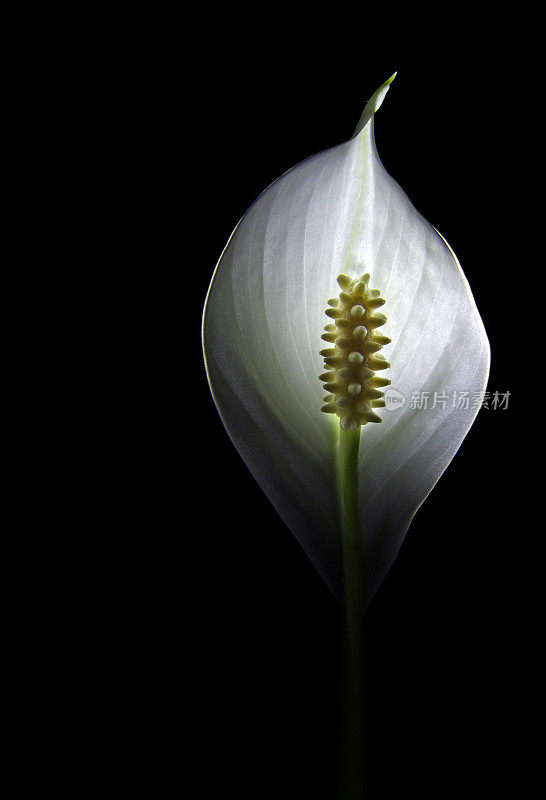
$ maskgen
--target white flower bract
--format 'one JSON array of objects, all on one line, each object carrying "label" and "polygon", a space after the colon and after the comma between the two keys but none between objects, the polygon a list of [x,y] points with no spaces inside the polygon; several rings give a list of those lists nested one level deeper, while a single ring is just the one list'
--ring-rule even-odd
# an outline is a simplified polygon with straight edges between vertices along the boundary
[{"label": "white flower bract", "polygon": [[203,317],[203,347],[211,391],[228,434],[265,493],[335,594],[342,596],[342,570],[334,460],[336,416],[321,413],[324,391],[318,376],[324,367],[320,353],[327,300],[337,294],[336,276],[343,273],[354,279],[366,272],[387,303],[385,332],[392,341],[382,349],[391,366],[387,373],[393,389],[408,401],[397,411],[381,410],[382,422],[363,428],[359,466],[363,604],[367,605],[393,561],[414,514],[454,456],[477,414],[477,408],[453,408],[449,402],[420,410],[408,402],[413,392],[478,393],[485,389],[489,367],[489,343],[468,284],[454,253],[440,234],[419,213],[381,164],[374,142],[374,115],[389,89],[391,78],[371,97],[352,140],[311,157],[284,174],[259,196],[238,224],[220,258],[209,289]]}]

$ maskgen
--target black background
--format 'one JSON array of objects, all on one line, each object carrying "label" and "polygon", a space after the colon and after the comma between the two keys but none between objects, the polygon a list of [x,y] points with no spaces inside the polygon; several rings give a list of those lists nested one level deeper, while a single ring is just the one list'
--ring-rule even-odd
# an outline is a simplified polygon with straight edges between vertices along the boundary
[{"label": "black background", "polygon": [[[526,77],[505,57],[491,73],[490,54],[455,62],[439,47],[433,53],[362,59],[358,63],[327,64],[319,55],[304,64],[291,58],[283,71],[260,64],[240,65],[237,89],[233,91],[233,68],[217,75],[201,114],[197,151],[205,162],[203,184],[197,186],[207,227],[198,265],[203,300],[214,265],[233,227],[249,204],[269,183],[300,159],[348,139],[370,94],[397,69],[398,75],[376,119],[376,142],[382,162],[417,207],[445,236],[462,262],[493,348],[489,391],[511,392],[508,410],[483,410],[444,476],[416,516],[397,559],[364,618],[366,717],[369,750],[370,798],[385,800],[413,793],[422,798],[491,796],[501,790],[521,791],[529,749],[528,671],[533,649],[526,578],[527,548],[514,522],[518,504],[513,466],[523,387],[515,381],[516,344],[510,334],[511,294],[523,256],[520,231],[526,211],[514,199],[525,189],[520,158],[525,158],[526,122],[516,124],[514,101]],[[192,658],[201,685],[205,674],[206,718],[200,733],[213,749],[222,781],[234,786],[241,797],[266,796],[332,798],[335,794],[340,617],[335,602],[289,531],[284,527],[237,455],[223,429],[201,374],[203,393],[200,407],[206,449],[201,474],[205,487],[195,570],[207,581],[196,601],[199,645]]]},{"label": "black background", "polygon": [[[527,477],[518,451],[524,403],[521,296],[529,288],[521,275],[533,258],[528,187],[534,179],[532,64],[514,60],[512,51],[492,35],[447,42],[442,33],[398,49],[386,47],[390,36],[368,33],[359,43],[328,31],[295,33],[288,22],[275,38],[255,21],[255,35],[211,43],[202,31],[169,32],[167,23],[135,45],[140,60],[124,59],[109,98],[117,116],[130,109],[131,121],[116,143],[136,212],[127,232],[139,270],[128,265],[128,292],[120,302],[135,316],[117,358],[123,376],[126,354],[138,344],[137,419],[132,420],[121,467],[114,458],[107,468],[122,474],[128,461],[132,483],[124,491],[112,480],[109,493],[122,492],[102,546],[86,544],[92,563],[101,562],[83,630],[95,644],[81,650],[93,677],[88,683],[90,717],[98,718],[103,743],[96,760],[115,764],[121,787],[127,778],[156,797],[176,795],[335,799],[338,749],[340,613],[326,586],[260,490],[226,435],[208,390],[200,343],[201,312],[213,269],[234,226],[259,193],[293,164],[349,138],[369,97],[395,70],[399,72],[376,119],[376,142],[382,162],[422,214],[445,236],[462,263],[491,341],[492,357],[489,391],[511,392],[508,410],[482,410],[453,461],[413,521],[399,555],[363,619],[369,800],[390,800],[411,793],[421,798],[488,797],[504,791],[524,796],[532,745],[535,586],[527,575],[536,547],[532,526],[523,523],[518,479]],[[126,407],[118,408],[116,422],[126,426]],[[140,276],[137,301],[130,294]]]},{"label": "black background", "polygon": [[[146,797],[337,800],[340,612],[328,589],[256,484],[223,429],[208,388],[201,350],[201,314],[213,269],[232,230],[249,205],[279,175],[306,157],[349,138],[369,97],[395,70],[399,72],[376,119],[376,144],[384,165],[424,216],[445,236],[462,263],[489,336],[492,353],[489,391],[511,392],[508,410],[482,410],[454,459],[414,519],[396,561],[364,617],[368,800],[518,797],[534,797],[533,772],[543,755],[536,746],[537,668],[543,609],[538,604],[542,534],[528,507],[532,451],[540,453],[541,396],[534,380],[541,353],[529,329],[530,307],[542,267],[542,210],[535,195],[542,184],[542,79],[532,17],[498,10],[479,27],[476,13],[437,7],[431,16],[387,6],[373,20],[370,7],[318,6],[296,25],[295,8],[229,6],[222,12],[204,3],[200,8],[83,10],[81,19],[49,20],[57,38],[36,31],[43,49],[13,60],[9,81],[26,62],[32,92],[20,91],[21,153],[6,155],[16,170],[19,195],[37,209],[36,221],[19,212],[17,194],[10,198],[11,211],[20,217],[20,240],[37,248],[33,275],[22,256],[15,270],[40,306],[31,334],[45,368],[20,360],[29,386],[22,421],[8,421],[18,439],[19,460],[7,465],[22,494],[14,499],[17,524],[4,537],[21,558],[6,557],[4,571],[15,587],[7,592],[5,649],[13,677],[5,686],[15,711],[7,725],[18,778],[76,796],[131,793]],[[17,319],[23,330],[33,310]]]}]

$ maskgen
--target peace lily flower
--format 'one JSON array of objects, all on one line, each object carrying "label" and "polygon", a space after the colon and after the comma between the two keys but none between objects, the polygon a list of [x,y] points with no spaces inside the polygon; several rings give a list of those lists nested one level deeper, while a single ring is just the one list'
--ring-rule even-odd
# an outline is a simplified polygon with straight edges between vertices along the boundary
[{"label": "peace lily flower", "polygon": [[[211,391],[225,427],[247,466],[335,595],[341,598],[348,586],[360,611],[366,607],[396,556],[413,517],[453,457],[477,414],[478,406],[453,406],[454,393],[481,393],[486,385],[490,361],[487,337],[468,284],[455,255],[441,235],[418,212],[380,162],[374,140],[374,116],[386,95],[394,75],[369,100],[351,140],[310,158],[288,171],[260,195],[238,224],[223,251],[211,283],[204,310],[203,345]],[[409,401],[415,392],[441,399],[424,409]],[[400,405],[385,407],[384,390]]]}]

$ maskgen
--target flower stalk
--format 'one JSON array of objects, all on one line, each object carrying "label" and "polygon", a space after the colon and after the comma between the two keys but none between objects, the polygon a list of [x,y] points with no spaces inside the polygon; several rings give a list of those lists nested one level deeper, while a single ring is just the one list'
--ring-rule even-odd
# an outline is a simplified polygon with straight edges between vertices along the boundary
[{"label": "flower stalk", "polygon": [[343,430],[341,425],[337,455],[337,485],[339,501],[344,577],[344,592],[349,641],[356,660],[358,655],[358,643],[360,634],[362,613],[360,575],[359,497],[358,465],[361,433],[360,425],[355,431]]},{"label": "flower stalk", "polygon": [[341,796],[346,800],[361,800],[364,796],[364,757],[362,671],[362,599],[360,570],[359,479],[358,470],[361,429],[360,425],[355,431],[345,430],[339,425],[339,441],[336,456],[336,470],[344,576],[345,635],[342,680],[342,767]]}]

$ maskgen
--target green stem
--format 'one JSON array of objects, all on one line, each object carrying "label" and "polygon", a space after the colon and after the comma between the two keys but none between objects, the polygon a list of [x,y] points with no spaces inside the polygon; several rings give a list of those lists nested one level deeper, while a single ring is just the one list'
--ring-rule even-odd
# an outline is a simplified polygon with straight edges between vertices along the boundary
[{"label": "green stem", "polygon": [[346,635],[343,677],[343,700],[344,710],[342,735],[343,747],[342,776],[342,800],[363,800],[364,794],[363,746],[362,659],[362,614],[360,568],[358,459],[361,433],[360,426],[357,431],[352,432],[341,430],[337,454],[337,484],[339,501],[345,589],[345,611]]},{"label": "green stem", "polygon": [[360,569],[358,460],[361,434],[360,426],[357,431],[351,432],[340,429],[337,470],[338,492],[340,503],[340,521],[342,540],[345,587],[345,601],[349,634],[352,649],[357,658],[360,638],[362,613],[361,604]]}]

